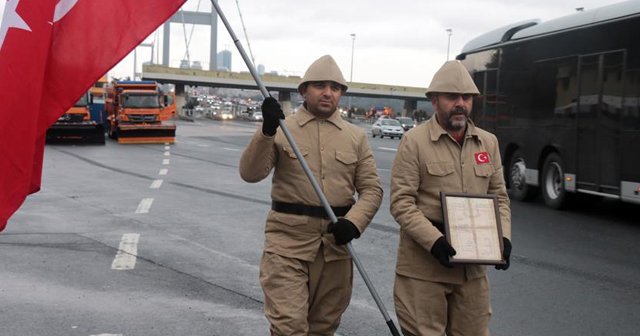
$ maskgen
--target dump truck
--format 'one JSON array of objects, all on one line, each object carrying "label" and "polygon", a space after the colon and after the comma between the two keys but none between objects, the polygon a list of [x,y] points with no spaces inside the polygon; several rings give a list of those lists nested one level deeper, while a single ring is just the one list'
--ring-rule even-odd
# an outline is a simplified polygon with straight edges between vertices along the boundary
[{"label": "dump truck", "polygon": [[161,121],[170,120],[175,120],[176,112],[175,92],[168,91],[162,93],[163,97],[163,109],[161,115]]},{"label": "dump truck", "polygon": [[155,81],[114,81],[106,87],[105,109],[107,113],[108,134],[110,138],[117,139],[118,143],[175,143],[175,135],[176,128],[174,120],[162,120],[167,118],[163,115],[165,102],[164,95]]},{"label": "dump truck", "polygon": [[104,127],[100,116],[92,119],[91,111],[92,97],[90,92],[85,92],[72,107],[63,114],[46,132],[46,143],[90,143],[105,144]]}]

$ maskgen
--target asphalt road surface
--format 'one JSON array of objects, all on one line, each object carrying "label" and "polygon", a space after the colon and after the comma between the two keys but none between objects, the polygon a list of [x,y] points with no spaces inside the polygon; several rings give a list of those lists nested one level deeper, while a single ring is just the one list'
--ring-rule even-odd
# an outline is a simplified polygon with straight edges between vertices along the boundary
[{"label": "asphalt road surface", "polygon": [[[167,335],[268,335],[268,324],[262,313],[262,294],[258,281],[258,268],[263,242],[264,220],[270,204],[270,179],[251,185],[240,180],[237,160],[259,123],[200,120],[193,123],[178,122],[177,143],[170,145],[121,145],[109,140],[105,146],[81,145],[46,146],[42,190],[28,198],[0,236],[0,335],[14,336]],[[493,315],[491,323],[492,336],[525,335],[640,335],[640,206],[613,202],[585,200],[566,212],[549,210],[539,200],[531,203],[512,202],[514,253],[509,271],[490,270]],[[353,245],[391,317],[395,318],[392,296],[398,227],[389,213],[389,173],[399,140],[370,138],[385,191],[384,202],[373,223]],[[390,335],[387,326],[359,274],[355,274],[353,298],[338,331],[340,335]]]}]

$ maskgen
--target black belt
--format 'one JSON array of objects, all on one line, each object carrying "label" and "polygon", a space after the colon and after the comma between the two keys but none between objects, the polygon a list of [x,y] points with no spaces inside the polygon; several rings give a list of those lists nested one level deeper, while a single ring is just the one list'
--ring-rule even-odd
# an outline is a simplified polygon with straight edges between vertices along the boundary
[{"label": "black belt", "polygon": [[[284,202],[276,201],[272,201],[272,210],[284,213],[300,215],[304,215],[312,217],[323,218],[329,218],[324,207],[320,206],[313,206],[301,204],[288,203]],[[344,217],[351,208],[351,204],[350,206],[332,207],[331,208],[337,217]]]}]

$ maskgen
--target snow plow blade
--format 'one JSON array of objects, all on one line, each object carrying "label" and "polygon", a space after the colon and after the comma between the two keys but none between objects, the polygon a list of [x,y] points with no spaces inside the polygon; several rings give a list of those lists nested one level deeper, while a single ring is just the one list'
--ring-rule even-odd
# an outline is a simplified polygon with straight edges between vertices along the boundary
[{"label": "snow plow blade", "polygon": [[175,141],[175,137],[176,125],[119,125],[117,132],[117,139],[118,143],[127,144],[137,144],[174,143]]},{"label": "snow plow blade", "polygon": [[52,144],[55,143],[82,143],[101,144],[105,144],[105,137],[103,125],[86,123],[82,124],[68,123],[70,124],[60,123],[55,123],[46,131],[46,143]]}]

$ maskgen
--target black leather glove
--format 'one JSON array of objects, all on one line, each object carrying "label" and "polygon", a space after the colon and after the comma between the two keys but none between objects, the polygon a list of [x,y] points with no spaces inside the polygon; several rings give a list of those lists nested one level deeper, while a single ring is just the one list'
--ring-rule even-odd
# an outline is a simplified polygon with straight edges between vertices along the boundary
[{"label": "black leather glove", "polygon": [[267,136],[274,136],[276,132],[279,125],[279,119],[286,119],[280,105],[276,99],[272,97],[268,97],[264,99],[261,107],[263,115],[262,133]]},{"label": "black leather glove", "polygon": [[337,245],[343,245],[348,243],[355,238],[360,238],[360,232],[356,226],[352,222],[345,218],[338,218],[337,223],[330,223],[328,226],[328,232],[333,234]]},{"label": "black leather glove", "polygon": [[433,245],[430,252],[442,265],[448,268],[452,268],[453,264],[449,260],[449,256],[457,255],[455,249],[449,244],[444,236],[438,239]]},{"label": "black leather glove", "polygon": [[502,270],[506,270],[509,268],[510,264],[510,258],[512,247],[510,240],[507,238],[503,237],[503,258],[506,262],[505,264],[501,265],[497,265],[496,264],[495,269]]}]

